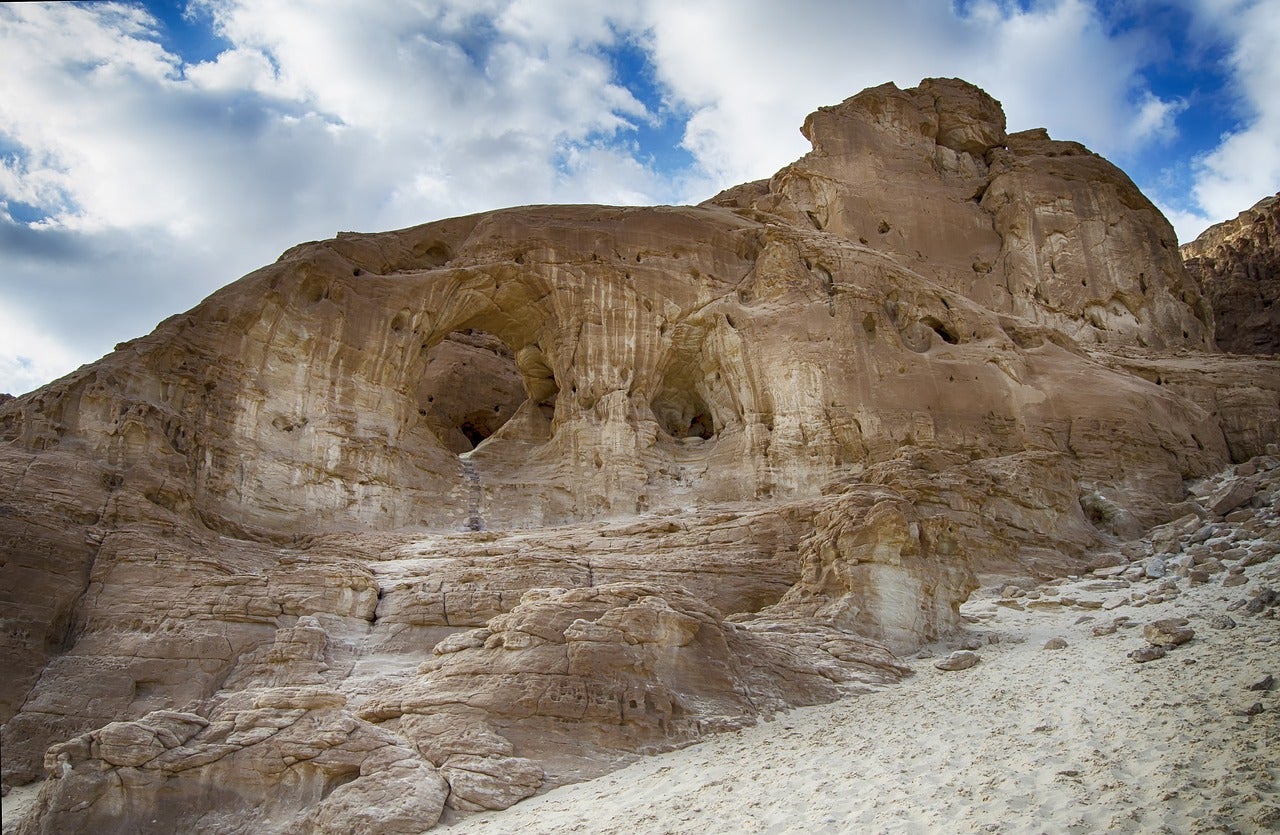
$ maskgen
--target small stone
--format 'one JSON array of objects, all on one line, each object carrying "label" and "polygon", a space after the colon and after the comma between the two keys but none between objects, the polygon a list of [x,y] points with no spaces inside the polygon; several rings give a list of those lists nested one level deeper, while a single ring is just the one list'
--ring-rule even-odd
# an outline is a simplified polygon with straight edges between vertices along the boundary
[{"label": "small stone", "polygon": [[971,668],[980,661],[980,656],[975,652],[968,650],[957,650],[944,658],[937,661],[934,665],[937,669],[945,671],[957,671]]},{"label": "small stone", "polygon": [[1207,583],[1209,580],[1209,573],[1197,568],[1189,571],[1187,577],[1191,585],[1201,585]]},{"label": "small stone", "polygon": [[1231,512],[1224,517],[1226,522],[1233,523],[1243,522],[1249,519],[1254,515],[1252,511],[1247,509],[1242,508]]},{"label": "small stone", "polygon": [[1228,574],[1223,580],[1221,585],[1224,587],[1234,587],[1247,584],[1248,578],[1242,574]]},{"label": "small stone", "polygon": [[1166,657],[1167,651],[1164,647],[1156,646],[1147,646],[1133,651],[1128,655],[1137,663],[1144,663]]},{"label": "small stone", "polygon": [[1231,617],[1225,614],[1216,614],[1210,621],[1210,627],[1217,629],[1233,629],[1238,625]]},{"label": "small stone", "polygon": [[1169,647],[1181,645],[1194,638],[1194,630],[1186,625],[1186,620],[1179,618],[1165,618],[1146,625],[1143,632],[1144,637],[1151,645],[1161,647]]},{"label": "small stone", "polygon": [[1280,602],[1280,595],[1273,589],[1268,588],[1261,591],[1246,603],[1245,608],[1249,613],[1258,614]]},{"label": "small stone", "polygon": [[1145,565],[1144,573],[1146,577],[1153,579],[1163,578],[1167,572],[1166,562],[1159,557],[1152,557]]},{"label": "small stone", "polygon": [[1274,686],[1275,680],[1272,674],[1267,674],[1264,678],[1248,686],[1247,690],[1256,691],[1270,691]]},{"label": "small stone", "polygon": [[1261,702],[1256,702],[1244,709],[1236,712],[1237,715],[1248,716],[1255,716],[1264,712],[1265,709]]},{"label": "small stone", "polygon": [[1235,474],[1238,476],[1250,476],[1256,474],[1258,471],[1256,464],[1252,461],[1248,461],[1240,464],[1235,468]]},{"label": "small stone", "polygon": [[1043,646],[1043,649],[1048,650],[1057,650],[1066,648],[1068,644],[1065,639],[1058,637],[1053,637],[1046,641]]},{"label": "small stone", "polygon": [[1129,581],[1122,579],[1111,579],[1107,580],[1100,580],[1088,582],[1081,585],[1081,590],[1087,592],[1101,592],[1116,591],[1128,588],[1132,585]]},{"label": "small stone", "polygon": [[1118,627],[1114,624],[1099,624],[1101,625],[1094,626],[1091,631],[1092,635],[1096,637],[1101,637],[1114,634],[1117,630]]}]

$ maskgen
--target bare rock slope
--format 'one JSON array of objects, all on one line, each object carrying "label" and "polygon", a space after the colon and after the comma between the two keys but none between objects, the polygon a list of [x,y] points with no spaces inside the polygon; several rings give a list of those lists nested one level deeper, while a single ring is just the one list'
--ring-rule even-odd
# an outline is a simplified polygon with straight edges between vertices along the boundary
[{"label": "bare rock slope", "polygon": [[0,407],[0,560],[5,678],[0,687],[7,783],[48,778],[20,831],[417,832],[452,814],[494,808],[790,706],[820,703],[897,681],[908,672],[895,656],[954,630],[960,605],[985,575],[1051,576],[1095,566],[1100,548],[1186,513],[1186,482],[1259,454],[1278,436],[1280,361],[1215,355],[1210,309],[1181,264],[1171,227],[1120,171],[1082,147],[1035,131],[1007,136],[999,103],[958,80],[929,80],[910,90],[875,87],[805,121],[813,152],[766,181],[736,187],[695,208],[526,207],[301,245],[94,364]]},{"label": "bare rock slope", "polygon": [[1280,194],[1265,198],[1232,220],[1215,225],[1181,248],[1188,270],[1201,284],[1212,305],[1217,325],[1217,345],[1221,350],[1245,354],[1280,354],[1280,274]]}]

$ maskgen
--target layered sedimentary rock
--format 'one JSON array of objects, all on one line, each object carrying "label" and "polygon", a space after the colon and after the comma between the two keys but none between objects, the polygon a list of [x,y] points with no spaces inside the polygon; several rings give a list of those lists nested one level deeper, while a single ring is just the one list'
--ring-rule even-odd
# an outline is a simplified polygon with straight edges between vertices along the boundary
[{"label": "layered sedimentary rock", "polygon": [[962,81],[930,80],[911,90],[875,87],[805,122],[815,151],[773,177],[688,208],[526,207],[302,245],[94,364],[0,408],[0,540],[8,678],[1,683],[6,781],[51,777],[23,831],[422,831],[441,816],[506,806],[531,793],[792,705],[824,701],[897,681],[904,673],[891,655],[947,633],[982,574],[1051,574],[1087,566],[1091,549],[1168,519],[1192,479],[1276,440],[1280,362],[1212,355],[1212,316],[1178,259],[1169,225],[1118,170],[1081,147],[1034,132],[1006,135],[999,103]]},{"label": "layered sedimentary rock", "polygon": [[1215,342],[1224,351],[1246,354],[1280,354],[1280,195],[1265,198],[1233,219],[1213,226],[1180,249],[1188,270],[1200,283],[1212,306],[1217,325]]}]

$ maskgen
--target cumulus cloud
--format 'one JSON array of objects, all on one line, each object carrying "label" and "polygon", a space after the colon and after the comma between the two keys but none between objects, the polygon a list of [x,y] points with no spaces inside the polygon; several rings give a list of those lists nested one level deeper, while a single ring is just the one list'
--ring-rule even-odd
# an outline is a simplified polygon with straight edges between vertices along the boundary
[{"label": "cumulus cloud", "polygon": [[960,76],[980,85],[1003,103],[1012,129],[1046,127],[1056,136],[1082,141],[1104,154],[1120,153],[1169,130],[1178,102],[1164,101],[1143,85],[1138,72],[1155,47],[1137,33],[1113,33],[1094,5],[1077,0],[1030,5],[978,1],[962,7],[944,0],[901,0],[892,4],[804,2],[782,5],[764,0],[714,0],[693,4],[677,0],[653,0],[652,13],[654,55],[663,80],[692,111],[685,142],[701,163],[726,184],[766,175],[808,149],[797,129],[807,112],[888,80],[907,87],[928,76]]},{"label": "cumulus cloud", "polygon": [[1228,89],[1241,121],[1240,127],[1225,134],[1217,147],[1194,162],[1193,202],[1170,211],[1182,240],[1190,240],[1211,223],[1232,217],[1264,197],[1280,191],[1280,98],[1275,91],[1280,90],[1280,11],[1270,0],[1199,0],[1194,7],[1197,21],[1209,34],[1233,45],[1226,58],[1231,83]]}]

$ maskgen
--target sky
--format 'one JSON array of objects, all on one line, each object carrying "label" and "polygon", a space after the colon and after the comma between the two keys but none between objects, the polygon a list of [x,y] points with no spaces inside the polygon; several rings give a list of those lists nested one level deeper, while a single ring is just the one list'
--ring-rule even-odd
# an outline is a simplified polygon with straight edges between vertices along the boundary
[{"label": "sky", "polygon": [[651,0],[193,0],[186,2],[0,3],[0,392],[27,392],[99,357],[299,243],[350,231],[381,231],[499,207],[540,203],[662,204],[698,202],[733,184],[764,178],[810,150],[798,129],[807,113],[889,80],[906,88],[927,77],[961,77],[981,86],[1003,103],[1011,131],[1045,126],[1054,138],[1078,140],[1119,165],[1169,217],[1184,242],[1280,188],[1280,0]]}]

